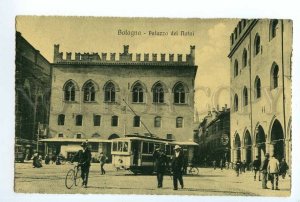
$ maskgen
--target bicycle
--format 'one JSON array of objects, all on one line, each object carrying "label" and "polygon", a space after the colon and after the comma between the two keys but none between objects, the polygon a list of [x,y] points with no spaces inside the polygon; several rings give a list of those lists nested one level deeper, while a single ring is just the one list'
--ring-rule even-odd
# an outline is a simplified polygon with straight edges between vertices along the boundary
[{"label": "bicycle", "polygon": [[65,178],[65,186],[69,189],[71,189],[73,185],[77,186],[80,182],[81,178],[80,174],[81,168],[80,164],[77,164],[73,167],[75,168],[70,169],[67,173],[67,174]]},{"label": "bicycle", "polygon": [[194,175],[198,175],[199,173],[199,169],[193,165],[190,164],[188,170],[187,169],[187,174]]}]

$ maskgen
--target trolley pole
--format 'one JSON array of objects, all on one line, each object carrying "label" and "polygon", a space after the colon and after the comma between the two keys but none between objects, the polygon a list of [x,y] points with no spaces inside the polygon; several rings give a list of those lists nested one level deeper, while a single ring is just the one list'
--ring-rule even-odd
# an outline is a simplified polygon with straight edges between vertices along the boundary
[{"label": "trolley pole", "polygon": [[[152,133],[150,131],[143,122],[144,121],[140,120],[141,123],[150,135],[152,136]],[[134,114],[136,117],[137,115],[135,112],[129,105],[125,100],[124,98],[123,100],[124,102]]]}]

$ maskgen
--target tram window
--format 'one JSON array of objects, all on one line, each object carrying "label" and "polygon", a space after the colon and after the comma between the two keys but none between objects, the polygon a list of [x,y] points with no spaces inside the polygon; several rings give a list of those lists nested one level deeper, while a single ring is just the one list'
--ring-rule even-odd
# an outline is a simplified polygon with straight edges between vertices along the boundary
[{"label": "tram window", "polygon": [[154,143],[149,143],[149,152],[147,153],[153,153],[154,151]]},{"label": "tram window", "polygon": [[122,142],[118,142],[118,151],[122,151]]},{"label": "tram window", "polygon": [[113,142],[113,151],[117,151],[118,150],[117,147],[118,147],[117,142]]},{"label": "tram window", "polygon": [[148,143],[147,142],[143,142],[143,153],[148,153]]},{"label": "tram window", "polygon": [[128,152],[128,142],[124,142],[123,147],[123,152]]}]

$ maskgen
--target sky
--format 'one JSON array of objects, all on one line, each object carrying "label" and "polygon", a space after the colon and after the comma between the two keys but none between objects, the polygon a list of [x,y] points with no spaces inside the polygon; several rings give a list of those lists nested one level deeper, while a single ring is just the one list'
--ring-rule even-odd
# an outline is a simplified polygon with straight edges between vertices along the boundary
[{"label": "sky", "polygon": [[[184,54],[189,54],[191,44],[196,46],[195,62],[198,67],[197,74],[195,80],[195,109],[198,111],[200,119],[204,117],[208,111],[219,106],[220,108],[226,104],[230,107],[230,96],[229,92],[230,80],[230,61],[227,56],[230,48],[229,43],[230,35],[238,23],[237,19],[193,19],[147,18],[112,18],[90,17],[66,17],[42,16],[38,17],[30,16],[18,16],[16,19],[16,30],[22,33],[22,36],[38,50],[49,62],[53,62],[53,48],[54,44],[60,44],[60,51],[64,52],[72,52],[72,58],[78,52],[114,52],[118,53],[123,51],[123,45],[129,45],[129,52],[134,54],[137,53],[158,53],[156,54],[164,53]],[[145,34],[134,36],[118,34],[119,30],[140,31]],[[168,32],[168,36],[150,36],[148,31]],[[180,31],[185,31],[194,32],[193,36],[180,36]],[[172,31],[179,31],[179,36],[170,36]]]}]

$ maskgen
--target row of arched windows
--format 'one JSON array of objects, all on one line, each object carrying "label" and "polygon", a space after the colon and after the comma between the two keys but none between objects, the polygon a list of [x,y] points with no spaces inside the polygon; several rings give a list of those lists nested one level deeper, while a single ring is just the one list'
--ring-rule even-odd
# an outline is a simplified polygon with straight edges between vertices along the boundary
[{"label": "row of arched windows", "polygon": [[[75,116],[75,125],[78,126],[82,126],[83,124],[83,115],[78,114],[78,115]],[[160,128],[162,124],[162,119],[160,116],[156,116],[155,118],[154,116],[154,127],[156,128]],[[100,126],[101,124],[101,116],[99,115],[93,115],[93,125],[96,126]],[[114,114],[111,118],[111,126],[115,127],[119,125],[119,117],[115,115]],[[133,127],[140,127],[141,125],[141,120],[140,116],[134,116],[133,119]],[[65,116],[64,114],[60,114],[58,115],[57,124],[60,125],[65,125]],[[176,128],[183,128],[183,117],[176,117]]]},{"label": "row of arched windows", "polygon": [[[274,38],[276,37],[276,33],[278,28],[278,20],[276,19],[270,21],[269,30],[270,30],[269,35],[269,39],[270,41]],[[261,49],[261,38],[259,34],[260,33],[256,33],[253,44],[254,52],[254,56],[258,55],[260,53]],[[246,67],[247,66],[248,56],[247,50],[244,48],[242,56],[242,67]],[[239,66],[237,58],[234,63],[234,77],[238,76],[239,72]]]},{"label": "row of arched windows", "polygon": [[[186,104],[186,94],[188,90],[187,86],[182,82],[178,82],[174,85],[173,89],[174,103],[179,104]],[[96,83],[90,80],[86,82],[83,86],[83,100],[86,102],[94,102],[96,98],[96,93],[98,89]],[[163,82],[158,82],[153,85],[152,89],[153,99],[153,103],[165,103],[165,93],[169,91],[167,89]],[[118,85],[112,81],[108,81],[103,87],[104,93],[104,102],[116,102],[116,94],[119,90]],[[132,103],[143,103],[145,99],[144,99],[146,88],[140,81],[134,83],[131,89],[132,97]],[[78,89],[77,84],[72,80],[68,80],[65,84],[63,88],[64,92],[64,101],[75,101],[76,92]]]}]

